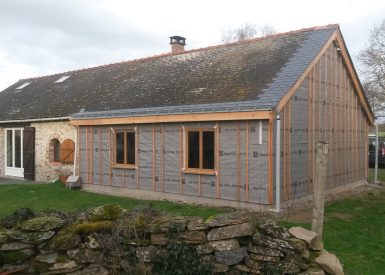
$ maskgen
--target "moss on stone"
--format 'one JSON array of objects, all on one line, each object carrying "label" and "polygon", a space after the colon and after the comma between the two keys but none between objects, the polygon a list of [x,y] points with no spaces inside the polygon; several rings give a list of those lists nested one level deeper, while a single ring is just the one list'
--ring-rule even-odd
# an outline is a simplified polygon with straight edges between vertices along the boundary
[{"label": "moss on stone", "polygon": [[110,220],[115,220],[122,216],[123,212],[124,212],[122,208],[120,206],[113,204],[109,204],[111,205],[107,205],[99,207],[93,210],[91,214],[90,215],[89,220],[93,222],[97,221]]},{"label": "moss on stone", "polygon": [[37,217],[39,218],[34,218],[26,221],[22,223],[18,226],[19,229],[25,232],[36,232],[36,231],[40,232],[49,231],[60,227],[63,226],[64,222],[62,219],[55,217]]},{"label": "moss on stone", "polygon": [[108,220],[103,220],[105,221],[99,221],[75,224],[68,226],[59,232],[59,235],[66,234],[82,234],[95,232],[106,231],[111,231],[113,227],[113,222]]},{"label": "moss on stone", "polygon": [[36,273],[40,274],[48,271],[49,270],[49,266],[48,263],[41,262],[37,261],[35,261],[33,265],[33,267]]},{"label": "moss on stone", "polygon": [[49,242],[46,246],[43,247],[43,250],[49,250],[47,251],[56,250],[61,251],[68,250],[74,248],[78,246],[81,240],[79,235],[73,232],[72,233],[68,233],[54,236]]},{"label": "moss on stone", "polygon": [[20,264],[24,262],[28,259],[34,255],[35,251],[32,249],[23,249],[25,250],[11,251],[0,251],[0,263],[5,264],[9,264],[13,265],[16,264]]},{"label": "moss on stone", "polygon": [[6,229],[2,227],[0,227],[0,245],[5,244],[3,243],[7,242],[8,238],[8,233],[7,229]]},{"label": "moss on stone", "polygon": [[60,263],[64,263],[69,261],[71,260],[68,256],[64,255],[59,255],[61,256],[57,256],[56,261],[56,262]]}]

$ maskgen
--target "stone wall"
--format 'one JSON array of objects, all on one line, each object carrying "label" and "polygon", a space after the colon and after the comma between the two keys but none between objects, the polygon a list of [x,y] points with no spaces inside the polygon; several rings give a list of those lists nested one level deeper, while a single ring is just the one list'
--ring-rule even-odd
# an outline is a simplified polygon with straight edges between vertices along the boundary
[{"label": "stone wall", "polygon": [[0,128],[0,176],[4,176],[5,172],[5,162],[4,164],[5,158],[5,133],[4,128]]},{"label": "stone wall", "polygon": [[201,218],[173,216],[161,213],[154,209],[145,207],[134,209],[130,211],[124,210],[117,206],[111,205],[76,213],[68,213],[49,211],[35,213],[28,209],[22,209],[12,215],[0,220],[0,272],[11,273],[18,271],[24,274],[196,274],[323,274],[343,274],[342,266],[335,256],[325,251],[311,250],[316,233],[298,227],[289,229],[278,226],[275,222],[258,220],[250,213],[236,212],[205,220]]},{"label": "stone wall", "polygon": [[72,139],[75,143],[77,131],[75,127],[69,125],[69,121],[65,121],[61,122],[46,122],[32,123],[31,126],[36,128],[35,146],[35,181],[52,181],[58,179],[59,175],[69,175],[72,173],[73,165],[65,164],[58,162],[53,162],[50,156],[50,144],[51,140],[56,139],[60,142],[62,142],[66,139]]}]

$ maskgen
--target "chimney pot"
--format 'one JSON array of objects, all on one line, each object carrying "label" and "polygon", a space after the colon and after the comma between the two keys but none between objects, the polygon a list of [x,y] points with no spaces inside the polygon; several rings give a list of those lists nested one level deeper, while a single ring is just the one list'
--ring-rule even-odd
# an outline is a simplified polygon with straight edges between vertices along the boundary
[{"label": "chimney pot", "polygon": [[170,38],[171,50],[172,54],[177,54],[182,53],[186,50],[184,50],[184,46],[186,45],[186,38],[179,36],[171,36]]}]

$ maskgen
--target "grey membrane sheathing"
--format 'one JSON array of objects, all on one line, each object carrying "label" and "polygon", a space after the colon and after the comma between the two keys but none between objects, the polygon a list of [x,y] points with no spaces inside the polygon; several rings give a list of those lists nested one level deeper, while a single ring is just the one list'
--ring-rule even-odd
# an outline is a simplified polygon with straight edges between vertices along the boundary
[{"label": "grey membrane sheathing", "polygon": [[[264,120],[260,122],[255,121],[228,122],[174,123],[139,125],[122,125],[114,127],[106,126],[96,126],[80,127],[80,174],[82,183],[86,183],[154,191],[222,199],[268,204],[268,122]],[[190,174],[184,171],[185,145],[185,130],[203,128],[213,129],[219,135],[219,149],[217,153],[219,161],[219,173],[215,175]],[[120,128],[136,130],[137,147],[136,152],[137,162],[137,169],[115,168],[113,164],[114,152],[114,131]],[[250,191],[246,192],[246,179],[247,177]],[[247,133],[249,145],[246,149],[246,137]],[[219,197],[216,190],[220,190]],[[258,137],[261,132],[263,137]],[[259,127],[263,127],[260,132]]]}]

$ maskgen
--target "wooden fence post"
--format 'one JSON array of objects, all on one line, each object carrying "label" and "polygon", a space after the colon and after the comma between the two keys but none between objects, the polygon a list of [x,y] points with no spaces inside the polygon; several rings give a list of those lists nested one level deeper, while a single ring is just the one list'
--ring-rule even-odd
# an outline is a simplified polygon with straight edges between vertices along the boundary
[{"label": "wooden fence post", "polygon": [[326,178],[328,158],[329,143],[325,142],[319,142],[317,145],[316,166],[315,177],[313,187],[313,194],[314,198],[313,203],[313,214],[311,230],[317,234],[317,236],[313,246],[314,249],[321,250],[323,249],[322,238],[323,231],[324,209],[324,194]]}]

